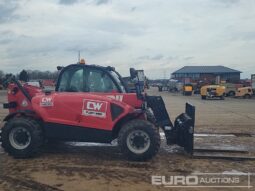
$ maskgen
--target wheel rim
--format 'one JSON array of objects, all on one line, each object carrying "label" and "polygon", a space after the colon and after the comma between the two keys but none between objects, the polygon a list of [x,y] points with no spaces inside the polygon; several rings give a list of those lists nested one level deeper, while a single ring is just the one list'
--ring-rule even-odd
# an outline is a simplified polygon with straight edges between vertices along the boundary
[{"label": "wheel rim", "polygon": [[26,128],[22,127],[17,127],[12,129],[9,135],[9,140],[11,145],[16,149],[20,150],[24,149],[28,147],[31,141],[31,135],[30,133]]},{"label": "wheel rim", "polygon": [[127,146],[129,149],[131,151],[136,154],[141,154],[145,152],[149,149],[150,145],[150,139],[149,135],[145,132],[141,130],[135,130],[130,133],[127,138]]}]

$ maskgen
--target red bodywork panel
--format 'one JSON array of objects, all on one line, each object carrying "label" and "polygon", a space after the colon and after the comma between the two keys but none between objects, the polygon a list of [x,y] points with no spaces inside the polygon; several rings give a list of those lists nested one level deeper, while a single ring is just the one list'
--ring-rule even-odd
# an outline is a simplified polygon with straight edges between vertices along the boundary
[{"label": "red bodywork panel", "polygon": [[[18,112],[16,111],[23,110],[33,110],[32,105],[29,101],[18,88],[15,84],[9,84],[7,90],[8,98],[8,102],[15,102],[17,103],[17,107],[15,108],[10,108],[9,111],[11,113]],[[37,87],[25,84],[23,86],[26,91],[28,92],[31,97],[34,97],[36,94],[41,93],[42,93],[42,89],[41,89]],[[23,101],[23,103],[25,102],[28,104],[26,105],[22,104]]]},{"label": "red bodywork panel", "polygon": [[[11,102],[15,101],[17,103],[17,107],[14,109],[10,109],[10,113],[16,112],[19,110],[31,110],[35,112],[44,122],[84,127],[88,128],[92,128],[104,130],[112,130],[116,123],[122,118],[127,115],[135,112],[137,108],[141,109],[142,101],[138,99],[135,93],[102,93],[94,92],[96,93],[78,92],[51,92],[48,96],[39,88],[33,86],[25,85],[24,84],[24,88],[28,91],[32,98],[31,103],[27,100],[20,90],[13,96],[12,91],[16,86],[14,84],[10,84],[8,88],[8,101]],[[124,109],[121,114],[117,118],[113,119],[111,113],[111,103],[119,106]],[[27,106],[21,103],[26,99],[28,104]]]}]

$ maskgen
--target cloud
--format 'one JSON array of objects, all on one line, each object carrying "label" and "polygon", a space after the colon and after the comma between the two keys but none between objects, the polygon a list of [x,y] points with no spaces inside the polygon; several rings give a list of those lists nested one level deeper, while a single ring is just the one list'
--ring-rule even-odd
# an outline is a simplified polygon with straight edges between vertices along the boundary
[{"label": "cloud", "polygon": [[141,56],[136,59],[140,60],[160,60],[164,58],[165,57],[161,54],[156,54],[158,55],[151,56],[145,55],[147,56]]},{"label": "cloud", "polygon": [[3,0],[5,1],[0,2],[0,23],[5,22],[11,21],[11,20],[15,18],[15,16],[14,11],[18,8],[18,4],[17,6],[16,1],[9,1]]},{"label": "cloud", "polygon": [[150,59],[150,56],[140,56],[136,59],[141,60]]},{"label": "cloud", "polygon": [[95,0],[95,2],[97,5],[106,4],[110,2],[110,0]]},{"label": "cloud", "polygon": [[60,4],[66,5],[70,5],[74,4],[78,2],[78,0],[60,0],[59,3]]},{"label": "cloud", "polygon": [[76,52],[81,51],[81,52],[86,54],[87,55],[99,55],[106,52],[110,52],[115,50],[118,49],[118,50],[123,48],[123,44],[122,44],[119,42],[112,43],[114,42],[108,43],[104,43],[104,42],[96,44],[92,42],[90,43],[82,44],[76,43],[76,45],[66,45],[65,51],[69,52],[70,51]]},{"label": "cloud", "polygon": [[72,5],[78,3],[85,3],[83,2],[90,4],[100,5],[107,4],[111,1],[109,0],[60,0],[59,3],[59,4],[66,5]]},{"label": "cloud", "polygon": [[161,54],[157,54],[159,55],[156,55],[150,58],[153,60],[161,60],[164,56]]},{"label": "cloud", "polygon": [[155,78],[162,76],[163,71],[169,74],[183,66],[192,64],[201,65],[224,65],[230,68],[234,65],[236,69],[242,70],[244,76],[250,76],[251,71],[255,71],[254,61],[255,37],[255,13],[253,0],[240,1],[236,0],[196,0],[192,1],[138,0],[54,0],[39,0],[35,1],[23,0],[1,0],[0,5],[0,50],[1,70],[16,73],[24,68],[33,69],[46,69],[53,70],[58,65],[66,65],[77,61],[77,52],[81,50],[81,56],[85,58],[87,62],[102,65],[110,64],[125,75],[129,74],[127,67],[137,67],[145,70],[148,76]]},{"label": "cloud", "polygon": [[136,7],[133,7],[130,9],[132,13],[133,12],[136,10]]},{"label": "cloud", "polygon": [[240,3],[240,0],[215,0],[214,3],[220,4],[225,6],[226,7],[230,7],[228,6],[234,5]]},{"label": "cloud", "polygon": [[184,57],[185,60],[191,60],[195,58],[191,56],[190,56]]}]

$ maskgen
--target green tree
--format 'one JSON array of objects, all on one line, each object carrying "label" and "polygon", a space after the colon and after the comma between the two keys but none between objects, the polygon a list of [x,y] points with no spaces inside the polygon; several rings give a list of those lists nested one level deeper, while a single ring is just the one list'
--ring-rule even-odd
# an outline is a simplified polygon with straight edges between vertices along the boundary
[{"label": "green tree", "polygon": [[19,75],[19,80],[26,82],[28,82],[29,78],[28,74],[26,70],[22,70]]}]

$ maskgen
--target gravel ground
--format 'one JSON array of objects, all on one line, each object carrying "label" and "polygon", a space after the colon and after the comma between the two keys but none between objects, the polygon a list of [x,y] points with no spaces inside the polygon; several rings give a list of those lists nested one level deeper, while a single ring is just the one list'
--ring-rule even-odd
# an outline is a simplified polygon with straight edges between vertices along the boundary
[{"label": "gravel ground", "polygon": [[[185,154],[180,148],[167,146],[163,138],[159,154],[152,160],[148,162],[129,162],[124,159],[115,145],[76,144],[68,143],[62,143],[45,147],[43,152],[37,157],[32,159],[20,160],[14,159],[7,155],[0,147],[0,190],[7,191],[17,190],[21,191],[26,190],[73,190],[71,191],[86,190],[94,191],[101,190],[143,190],[147,191],[152,190],[243,190],[248,190],[248,188],[201,188],[197,187],[191,188],[168,188],[151,184],[151,175],[168,176],[189,176],[193,173],[232,173],[241,175],[240,180],[245,183],[247,176],[243,173],[255,173],[255,161],[249,160],[198,159],[191,158]],[[189,102],[196,106],[196,122],[195,133],[204,133],[195,139],[195,144],[197,147],[212,144],[219,147],[245,148],[254,156],[255,130],[255,99],[249,100],[228,98],[225,100],[201,100],[199,96],[184,96],[177,94],[171,94],[167,92],[158,93],[153,87],[147,92],[152,95],[162,95],[169,113],[172,120],[184,110],[185,102]],[[6,101],[4,96],[6,92],[0,91],[0,103]],[[2,120],[7,113],[6,110],[0,109],[0,119]],[[255,176],[252,174],[250,178],[252,186],[255,186]],[[222,134],[220,135],[208,136],[207,133]],[[224,135],[229,132],[231,135]],[[254,187],[250,189],[254,191]]]}]

